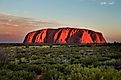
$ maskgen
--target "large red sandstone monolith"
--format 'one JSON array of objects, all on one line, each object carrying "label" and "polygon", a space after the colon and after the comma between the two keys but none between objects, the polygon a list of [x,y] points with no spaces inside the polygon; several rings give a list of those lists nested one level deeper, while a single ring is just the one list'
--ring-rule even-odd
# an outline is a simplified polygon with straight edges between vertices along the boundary
[{"label": "large red sandstone monolith", "polygon": [[25,38],[24,43],[31,44],[35,43],[36,44],[46,43],[55,44],[67,44],[82,43],[106,43],[106,41],[103,36],[102,33],[93,31],[91,30],[86,29],[72,28],[60,28],[56,29],[44,29],[36,31],[31,32],[27,34]]}]

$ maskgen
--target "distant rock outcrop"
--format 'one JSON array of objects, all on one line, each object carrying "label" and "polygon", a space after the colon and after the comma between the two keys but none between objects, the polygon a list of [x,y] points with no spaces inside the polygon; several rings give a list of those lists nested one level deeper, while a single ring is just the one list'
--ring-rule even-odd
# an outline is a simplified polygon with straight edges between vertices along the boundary
[{"label": "distant rock outcrop", "polygon": [[44,29],[36,31],[31,32],[27,34],[25,38],[24,43],[31,44],[35,43],[36,44],[46,43],[55,44],[53,43],[58,44],[67,44],[82,43],[106,43],[106,41],[103,36],[102,33],[93,31],[91,30],[86,29],[72,28],[60,28],[56,29]]}]

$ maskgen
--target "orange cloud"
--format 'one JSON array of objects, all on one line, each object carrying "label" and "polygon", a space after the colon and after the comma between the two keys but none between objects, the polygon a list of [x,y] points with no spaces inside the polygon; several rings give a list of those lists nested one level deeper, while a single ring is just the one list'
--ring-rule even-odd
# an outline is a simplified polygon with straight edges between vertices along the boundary
[{"label": "orange cloud", "polygon": [[34,21],[34,20],[30,18],[26,18],[14,16],[6,15],[1,15],[0,13],[0,43],[3,42],[23,42],[23,40],[26,34],[31,31],[45,27],[47,28],[48,27],[57,26],[60,24],[52,22],[48,22],[40,21],[42,22],[38,21]]}]

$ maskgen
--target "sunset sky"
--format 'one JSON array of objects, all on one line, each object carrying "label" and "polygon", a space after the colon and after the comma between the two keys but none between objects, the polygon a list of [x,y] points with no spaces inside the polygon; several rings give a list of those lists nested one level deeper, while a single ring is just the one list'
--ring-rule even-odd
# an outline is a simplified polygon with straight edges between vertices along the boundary
[{"label": "sunset sky", "polygon": [[60,26],[71,26],[81,28],[88,28],[92,30],[102,32],[104,36],[108,42],[118,41],[121,42],[121,0],[0,0],[0,43],[3,42],[22,42],[26,34],[30,31],[48,27],[56,28]]}]

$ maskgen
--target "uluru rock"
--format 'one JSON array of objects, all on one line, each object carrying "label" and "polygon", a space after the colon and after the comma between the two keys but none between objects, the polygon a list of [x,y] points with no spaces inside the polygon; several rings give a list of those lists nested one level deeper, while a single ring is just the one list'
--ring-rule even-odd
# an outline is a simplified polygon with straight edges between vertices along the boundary
[{"label": "uluru rock", "polygon": [[36,31],[31,32],[27,34],[25,38],[24,43],[31,44],[39,44],[43,43],[58,44],[67,44],[82,43],[106,43],[106,41],[103,36],[102,33],[86,29],[72,28],[59,28],[57,29],[43,29]]}]

